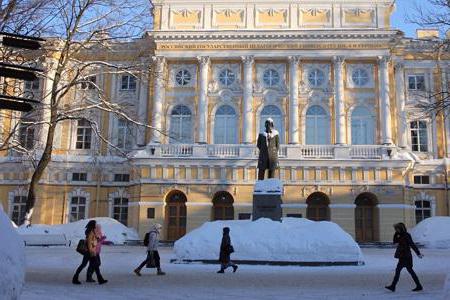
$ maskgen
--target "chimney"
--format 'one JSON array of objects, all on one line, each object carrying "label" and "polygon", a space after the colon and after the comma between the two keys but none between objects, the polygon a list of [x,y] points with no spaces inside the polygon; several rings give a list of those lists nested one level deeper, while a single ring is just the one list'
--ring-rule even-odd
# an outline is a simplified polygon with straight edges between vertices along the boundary
[{"label": "chimney", "polygon": [[428,28],[426,29],[417,29],[416,31],[416,35],[418,39],[423,39],[432,40],[439,39],[439,30],[437,29],[432,28]]}]

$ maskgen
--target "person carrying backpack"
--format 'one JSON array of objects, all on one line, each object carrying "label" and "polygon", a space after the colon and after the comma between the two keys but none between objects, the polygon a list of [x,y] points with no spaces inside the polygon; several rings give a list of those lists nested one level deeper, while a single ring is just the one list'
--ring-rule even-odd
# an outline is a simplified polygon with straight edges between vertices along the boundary
[{"label": "person carrying backpack", "polygon": [[158,224],[154,224],[151,228],[150,232],[146,233],[144,240],[144,245],[147,246],[147,258],[133,271],[137,276],[141,276],[140,270],[146,265],[151,268],[156,267],[157,271],[157,275],[166,275],[161,269],[160,262],[160,258],[158,250],[159,239],[160,237],[160,233],[162,225]]}]

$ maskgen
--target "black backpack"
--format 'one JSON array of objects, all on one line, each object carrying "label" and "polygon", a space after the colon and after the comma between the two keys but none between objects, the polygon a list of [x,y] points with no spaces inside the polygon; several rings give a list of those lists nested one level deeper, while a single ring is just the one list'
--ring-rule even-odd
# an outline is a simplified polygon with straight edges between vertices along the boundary
[{"label": "black backpack", "polygon": [[149,232],[147,232],[144,237],[144,242],[143,240],[144,246],[148,246],[149,244]]}]

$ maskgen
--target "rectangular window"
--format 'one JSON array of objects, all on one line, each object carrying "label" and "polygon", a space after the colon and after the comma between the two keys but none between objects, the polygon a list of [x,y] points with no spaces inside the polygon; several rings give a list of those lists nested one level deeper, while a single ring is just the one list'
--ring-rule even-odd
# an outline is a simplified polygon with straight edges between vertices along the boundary
[{"label": "rectangular window", "polygon": [[19,226],[23,223],[25,216],[25,210],[27,197],[25,196],[14,196],[13,201],[11,216],[11,219],[15,224]]},{"label": "rectangular window", "polygon": [[414,184],[430,184],[430,181],[429,176],[421,175],[417,175],[415,176],[414,177]]},{"label": "rectangular window", "polygon": [[147,208],[147,219],[154,219],[155,217],[155,208]]},{"label": "rectangular window", "polygon": [[408,78],[408,89],[412,91],[425,91],[425,76],[422,74],[417,74],[413,75],[409,75]]},{"label": "rectangular window", "polygon": [[130,180],[130,175],[128,174],[115,174],[114,177],[114,181],[117,182],[129,182]]},{"label": "rectangular window", "polygon": [[122,75],[121,78],[121,90],[126,90],[135,91],[136,89],[136,77],[135,77],[131,75]]},{"label": "rectangular window", "polygon": [[87,181],[87,173],[72,173],[72,181]]},{"label": "rectangular window", "polygon": [[[34,147],[35,131],[35,130],[32,124],[25,124],[21,123],[19,127],[19,142],[21,146],[28,150],[30,150]],[[22,122],[27,122],[27,120],[22,120]]]},{"label": "rectangular window", "polygon": [[119,198],[114,198],[113,209],[113,218],[118,221],[127,226],[128,214],[128,198],[124,198],[118,197]]},{"label": "rectangular window", "polygon": [[88,121],[83,119],[84,120],[79,120],[77,126],[76,149],[91,149],[92,129],[89,122]]},{"label": "rectangular window", "polygon": [[302,214],[287,214],[287,217],[298,218],[302,218]]},{"label": "rectangular window", "polygon": [[428,141],[427,122],[425,121],[411,121],[410,124],[411,143],[411,147],[412,151],[419,152],[428,152]]},{"label": "rectangular window", "polygon": [[38,79],[31,81],[25,81],[25,90],[33,90],[35,91],[40,89],[40,80]]},{"label": "rectangular window", "polygon": [[73,222],[81,220],[86,218],[86,198],[84,197],[73,197],[71,198],[70,209],[70,222]]},{"label": "rectangular window", "polygon": [[132,147],[132,139],[131,124],[132,123],[127,120],[123,119],[119,119],[118,122],[118,130],[117,135],[118,133],[117,143],[117,147],[121,149],[131,149]]},{"label": "rectangular window", "polygon": [[251,218],[251,213],[239,213],[238,215],[238,219],[241,220],[250,220]]},{"label": "rectangular window", "polygon": [[81,89],[84,90],[91,90],[96,89],[96,76],[88,76],[81,84]]}]

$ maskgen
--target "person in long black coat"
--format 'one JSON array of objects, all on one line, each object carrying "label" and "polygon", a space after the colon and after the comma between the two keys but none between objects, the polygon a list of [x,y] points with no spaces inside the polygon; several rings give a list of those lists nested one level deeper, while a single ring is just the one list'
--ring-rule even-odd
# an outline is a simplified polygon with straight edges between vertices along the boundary
[{"label": "person in long black coat", "polygon": [[404,223],[398,223],[394,225],[395,233],[393,239],[393,243],[398,245],[397,246],[394,257],[398,259],[398,263],[396,269],[394,278],[391,285],[384,287],[394,292],[400,276],[401,270],[405,267],[415,282],[416,286],[412,291],[419,291],[424,290],[420,282],[418,277],[413,269],[413,259],[411,249],[412,248],[419,258],[422,258],[423,256],[413,241],[411,235],[407,231],[406,227]]},{"label": "person in long black coat", "polygon": [[219,261],[221,265],[221,269],[216,273],[224,273],[225,269],[226,269],[231,266],[233,268],[233,272],[237,272],[238,266],[232,262],[230,256],[234,251],[231,241],[229,233],[230,233],[230,229],[228,227],[224,227],[223,230],[223,235],[220,248],[220,252]]},{"label": "person in long black coat", "polygon": [[270,118],[265,121],[265,131],[259,134],[257,141],[257,148],[259,149],[258,168],[258,180],[264,180],[266,170],[268,170],[268,178],[274,178],[276,168],[278,167],[278,153],[280,145],[279,139],[279,135],[278,131],[274,129],[274,125],[273,120]]}]

